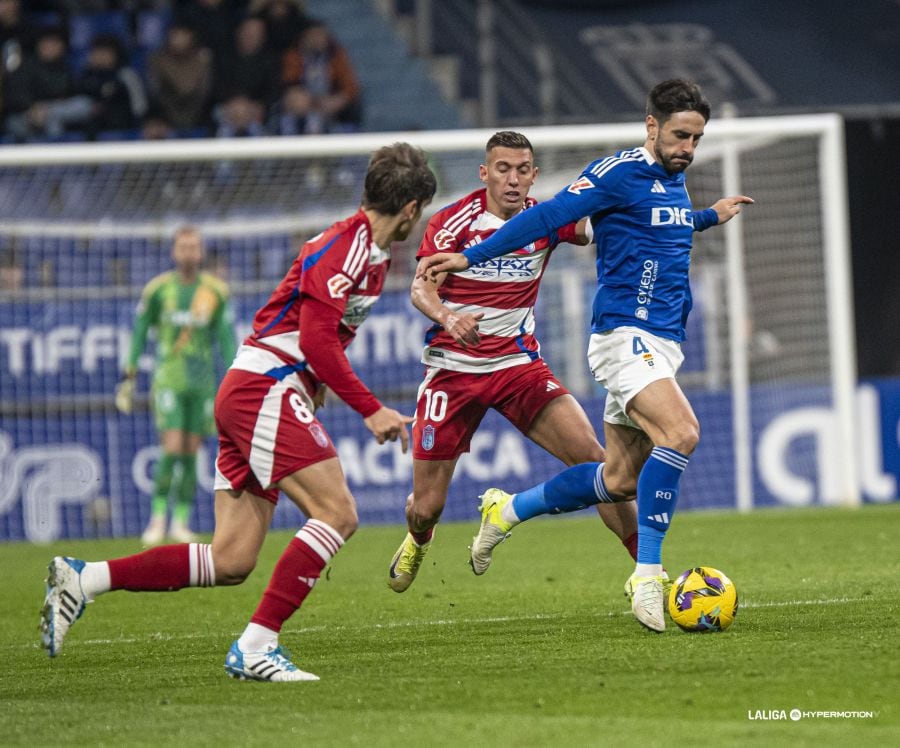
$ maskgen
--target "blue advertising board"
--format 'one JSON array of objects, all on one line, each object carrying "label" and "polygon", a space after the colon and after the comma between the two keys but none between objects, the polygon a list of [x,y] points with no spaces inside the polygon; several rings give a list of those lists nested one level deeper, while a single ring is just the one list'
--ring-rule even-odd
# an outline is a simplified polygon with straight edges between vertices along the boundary
[{"label": "blue advertising board", "polygon": [[[0,303],[0,540],[51,541],[59,537],[138,536],[148,518],[153,465],[160,451],[148,411],[125,417],[113,409],[111,396],[129,337],[134,301],[130,298],[43,302]],[[823,388],[799,384],[775,393],[760,385],[753,388],[754,501],[757,506],[836,504],[832,417]],[[337,402],[321,411],[321,418],[336,444],[363,523],[402,522],[405,499],[411,488],[411,460],[396,444],[376,445],[357,415]],[[491,484],[518,491],[559,471],[562,464],[529,442],[501,417],[492,412],[484,421],[457,470],[444,520],[474,520],[477,496]],[[409,413],[422,372],[419,356],[424,320],[409,304],[406,292],[387,293],[350,349],[351,359],[363,378],[400,410]],[[860,488],[867,502],[896,501],[900,476],[900,379],[863,382],[858,389],[858,418],[861,456]],[[734,508],[733,447],[728,437],[702,440],[684,477],[680,508]],[[706,434],[729,434],[731,402],[727,391],[688,391]],[[192,523],[195,530],[213,530],[212,487],[215,440],[209,440],[200,457],[198,498]],[[235,311],[243,331],[262,298],[247,296],[235,298]],[[298,510],[283,501],[275,516],[275,527],[293,527],[301,522]],[[599,393],[583,402],[592,421],[599,425],[604,401]],[[145,391],[148,380],[145,372],[140,384]]]}]

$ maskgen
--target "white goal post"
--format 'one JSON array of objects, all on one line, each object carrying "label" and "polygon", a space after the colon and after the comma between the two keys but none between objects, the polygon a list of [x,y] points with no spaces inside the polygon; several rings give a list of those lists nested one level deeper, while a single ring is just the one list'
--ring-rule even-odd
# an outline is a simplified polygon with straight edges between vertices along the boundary
[{"label": "white goal post", "polygon": [[[440,181],[431,212],[478,187],[477,168],[492,129],[269,138],[8,146],[0,148],[0,268],[11,269],[0,292],[0,418],[1,462],[24,444],[81,442],[80,431],[63,423],[66,412],[110,414],[111,392],[130,310],[143,283],[167,265],[168,239],[176,226],[186,221],[200,226],[227,273],[244,327],[251,309],[272,288],[301,241],[357,208],[366,161],[374,149],[401,140],[420,146],[428,153]],[[696,475],[689,487],[698,507],[817,503],[853,505],[860,504],[855,406],[856,379],[843,122],[837,114],[711,120],[687,180],[695,208],[706,207],[724,194],[749,193],[757,202],[725,227],[696,235],[692,272],[695,300],[682,380],[704,427],[700,449],[726,478]],[[582,249],[562,248],[553,257],[539,301],[538,334],[549,362],[576,396],[589,402],[603,396],[588,375],[585,358],[590,296],[595,284],[592,255]],[[385,321],[350,350],[370,386],[410,409],[420,368],[415,356],[426,324],[404,301],[414,262],[414,238],[407,248],[398,248]],[[591,159],[644,142],[644,125],[636,124],[521,128],[534,145],[541,174],[531,193],[544,200],[569,183]],[[351,484],[365,506],[366,482],[377,474],[370,505],[385,508],[400,492],[408,462],[360,456],[365,465]],[[112,499],[135,488],[125,478],[127,460],[105,476]],[[49,308],[58,310],[58,325],[43,330],[36,319]],[[140,523],[113,518],[113,534],[133,531]],[[489,474],[472,468],[464,481],[488,483]],[[115,439],[107,438],[98,454],[123,440],[119,420]],[[113,334],[86,327],[100,319]],[[350,413],[337,431],[355,429]],[[80,322],[81,308],[97,304]]]}]

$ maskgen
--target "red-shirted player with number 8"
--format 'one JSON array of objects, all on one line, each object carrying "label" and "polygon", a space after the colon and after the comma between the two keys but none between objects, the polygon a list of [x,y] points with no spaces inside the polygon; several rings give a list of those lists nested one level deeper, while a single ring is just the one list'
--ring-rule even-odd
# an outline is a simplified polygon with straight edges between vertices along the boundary
[{"label": "red-shirted player with number 8", "polygon": [[[540,356],[540,347],[534,336],[534,307],[542,277],[551,253],[558,243],[589,244],[590,223],[584,219],[495,260],[462,273],[415,278],[412,288],[413,304],[436,324],[427,333],[423,361],[428,366],[419,393],[413,436],[413,493],[408,497],[406,512],[409,531],[389,566],[389,586],[396,592],[404,592],[414,581],[444,507],[455,466],[488,409],[495,408],[529,438],[568,465],[603,459],[603,450],[586,415]],[[537,203],[527,195],[538,174],[531,142],[521,133],[501,130],[486,143],[486,157],[478,172],[485,186],[436,213],[430,221],[417,256],[421,258],[440,252],[458,252],[491,235],[509,219]],[[634,502],[599,505],[600,516],[635,557],[637,536],[637,522]],[[479,575],[486,570],[473,563],[473,570]]]},{"label": "red-shirted player with number 8", "polygon": [[361,209],[307,242],[266,305],[256,313],[252,333],[243,343],[218,392],[214,409],[219,435],[215,503],[216,527],[211,545],[196,543],[161,546],[130,557],[96,563],[60,556],[51,560],[41,626],[43,646],[51,657],[57,655],[71,625],[97,595],[114,590],[161,591],[191,587],[240,584],[251,574],[272,519],[280,489],[309,519],[283,552],[260,602],[242,636],[233,643],[224,661],[227,674],[236,678],[283,682],[319,679],[295,666],[277,641],[283,623],[299,608],[329,561],[358,526],[356,509],[333,444],[314,414],[327,386],[359,413],[378,443],[400,439],[406,452],[410,418],[382,405],[354,374],[344,351],[380,294],[390,260],[390,243],[406,238],[435,193],[436,182],[422,151],[403,142],[377,150],[368,165]]}]

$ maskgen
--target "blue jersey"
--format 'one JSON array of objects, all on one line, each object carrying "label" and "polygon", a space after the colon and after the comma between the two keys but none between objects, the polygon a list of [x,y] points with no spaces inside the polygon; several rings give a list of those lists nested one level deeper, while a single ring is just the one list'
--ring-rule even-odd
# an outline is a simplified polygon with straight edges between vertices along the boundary
[{"label": "blue jersey", "polygon": [[593,302],[591,332],[602,332],[623,326],[635,326],[664,338],[679,341],[684,340],[684,327],[692,302],[688,278],[693,231],[702,230],[719,222],[715,209],[692,212],[683,173],[671,174],[658,164],[644,147],[623,151],[591,163],[574,182],[551,199],[518,214],[485,241],[464,251],[471,266],[501,255],[513,248],[521,247],[569,222],[590,216],[597,248],[597,269],[598,287]]}]

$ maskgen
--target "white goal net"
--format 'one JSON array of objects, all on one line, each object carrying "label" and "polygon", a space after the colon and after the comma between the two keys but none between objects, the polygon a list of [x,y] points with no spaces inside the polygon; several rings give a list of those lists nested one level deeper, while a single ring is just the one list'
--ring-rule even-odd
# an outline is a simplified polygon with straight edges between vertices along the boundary
[{"label": "white goal net", "polygon": [[[0,148],[0,539],[50,540],[58,536],[138,535],[148,516],[152,466],[158,452],[146,395],[152,358],[143,360],[138,413],[128,417],[115,412],[112,399],[141,287],[170,266],[169,243],[174,228],[187,221],[200,227],[206,237],[208,269],[229,281],[238,336],[245,334],[254,313],[286,270],[303,241],[357,208],[369,153],[381,145],[405,139],[426,149],[440,181],[432,211],[475,189],[485,142],[494,131],[478,130],[289,138]],[[687,179],[695,208],[706,207],[724,194],[749,193],[758,203],[726,226],[696,236],[692,276],[695,300],[681,381],[697,411],[704,434],[684,480],[682,506],[699,508],[857,501],[852,407],[855,379],[841,120],[828,114],[802,117],[712,121]],[[427,321],[407,301],[419,234],[396,248],[387,292],[351,347],[350,358],[366,383],[385,401],[410,414],[422,372],[419,356]],[[603,393],[590,379],[585,359],[590,302],[596,280],[591,248],[560,247],[542,285],[537,332],[545,357],[600,427]],[[410,460],[394,445],[376,446],[355,413],[334,401],[321,414],[334,438],[364,521],[402,522],[404,501],[411,485]],[[517,490],[547,477],[560,467],[498,416],[483,423],[458,471],[444,518],[473,519],[475,496],[489,484]],[[522,129],[534,143],[541,174],[532,194],[545,199],[570,182],[591,159],[644,141],[642,125]],[[199,497],[192,522],[198,530],[211,530],[212,439],[201,458]],[[276,514],[276,525],[297,522],[286,505]]]}]

